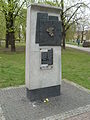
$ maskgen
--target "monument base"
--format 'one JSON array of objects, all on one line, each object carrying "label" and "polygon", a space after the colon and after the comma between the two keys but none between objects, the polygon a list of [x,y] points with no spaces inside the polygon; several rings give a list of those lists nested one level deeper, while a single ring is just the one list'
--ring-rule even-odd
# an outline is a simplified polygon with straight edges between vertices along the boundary
[{"label": "monument base", "polygon": [[27,87],[26,89],[27,91],[27,96],[29,100],[30,98],[30,101],[42,100],[46,98],[58,96],[60,95],[60,90],[61,86],[59,85],[55,86],[54,86],[42,88],[31,90],[30,91]]}]

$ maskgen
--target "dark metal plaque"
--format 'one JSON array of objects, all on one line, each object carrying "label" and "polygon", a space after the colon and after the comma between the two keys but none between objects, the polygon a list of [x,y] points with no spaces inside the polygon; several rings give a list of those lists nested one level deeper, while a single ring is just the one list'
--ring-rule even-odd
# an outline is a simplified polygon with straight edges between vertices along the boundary
[{"label": "dark metal plaque", "polygon": [[37,15],[37,19],[36,34],[36,43],[39,43],[39,46],[60,46],[61,44],[62,37],[61,26],[61,22],[59,21],[57,16],[48,16],[48,14],[46,13],[38,13]]},{"label": "dark metal plaque", "polygon": [[36,43],[39,43],[40,30],[40,19],[48,19],[48,14],[46,13],[37,13],[37,18],[36,31]]},{"label": "dark metal plaque", "polygon": [[48,51],[48,65],[53,65],[53,49],[49,50]]},{"label": "dark metal plaque", "polygon": [[41,52],[41,64],[53,65],[53,49],[52,48],[46,52]]},{"label": "dark metal plaque", "polygon": [[41,52],[41,64],[48,64],[48,52]]},{"label": "dark metal plaque", "polygon": [[49,16],[49,20],[54,20],[58,21],[58,17],[56,16]]}]

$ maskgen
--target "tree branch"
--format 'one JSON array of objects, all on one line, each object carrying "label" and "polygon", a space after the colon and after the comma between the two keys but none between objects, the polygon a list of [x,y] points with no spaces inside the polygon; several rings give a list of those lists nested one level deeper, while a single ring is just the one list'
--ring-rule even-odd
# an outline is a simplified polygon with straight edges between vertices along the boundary
[{"label": "tree branch", "polygon": [[75,14],[82,5],[78,6],[77,8],[71,16],[67,22],[65,26],[67,26],[67,25]]},{"label": "tree branch", "polygon": [[2,12],[4,11],[0,9],[0,12]]},{"label": "tree branch", "polygon": [[15,9],[16,9],[18,4],[17,2],[14,8]]},{"label": "tree branch", "polygon": [[79,18],[75,20],[70,24],[66,27],[65,32],[76,22],[82,18]]},{"label": "tree branch", "polygon": [[22,15],[18,15],[20,14],[16,15],[23,20],[24,20],[24,22],[26,17]]},{"label": "tree branch", "polygon": [[14,16],[15,19],[18,14],[20,10],[26,1],[27,0],[24,0],[20,7],[18,9],[15,15]]},{"label": "tree branch", "polygon": [[77,6],[78,5],[86,5],[83,3],[78,3],[76,4],[75,4],[65,10],[63,13],[64,14],[69,10],[72,8]]}]

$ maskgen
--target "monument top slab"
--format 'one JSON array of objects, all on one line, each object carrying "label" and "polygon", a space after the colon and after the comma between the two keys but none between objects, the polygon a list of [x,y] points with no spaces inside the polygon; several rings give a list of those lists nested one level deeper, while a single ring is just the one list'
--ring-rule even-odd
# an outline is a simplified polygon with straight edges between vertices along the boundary
[{"label": "monument top slab", "polygon": [[29,6],[34,7],[35,7],[39,8],[37,7],[42,8],[47,8],[57,10],[61,11],[62,9],[59,7],[48,5],[44,4],[32,3],[27,7],[31,7]]}]

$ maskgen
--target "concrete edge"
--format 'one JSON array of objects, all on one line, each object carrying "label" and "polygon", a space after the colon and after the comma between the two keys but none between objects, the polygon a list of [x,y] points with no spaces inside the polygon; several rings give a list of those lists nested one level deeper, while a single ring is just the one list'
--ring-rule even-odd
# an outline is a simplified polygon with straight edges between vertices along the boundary
[{"label": "concrete edge", "polygon": [[43,4],[41,3],[42,4],[38,3],[32,3],[28,5],[27,8],[31,6],[42,7],[46,8],[59,10],[62,11],[61,7],[52,6],[47,4]]},{"label": "concrete edge", "polygon": [[6,120],[1,106],[0,104],[0,120]]},{"label": "concrete edge", "polygon": [[78,84],[73,82],[66,79],[63,79],[64,82],[65,80],[65,82],[70,84],[78,88],[79,89],[88,93],[90,93],[90,90]]},{"label": "concrete edge", "polygon": [[[73,82],[66,79],[61,80],[63,81],[74,86],[83,91],[90,93],[90,90],[86,88],[81,86],[81,85],[78,84]],[[6,90],[19,88],[25,87],[25,85],[18,85],[20,86],[15,86],[3,88],[0,88],[0,90]]]},{"label": "concrete edge", "polygon": [[20,86],[15,86],[3,88],[0,88],[0,90],[7,90],[19,88],[25,87],[25,85],[18,85]]},{"label": "concrete edge", "polygon": [[68,111],[65,112],[60,114],[55,115],[41,119],[39,120],[64,120],[69,118],[72,117],[82,114],[88,112],[90,112],[90,105],[85,105],[87,106],[79,107],[79,108]]}]

